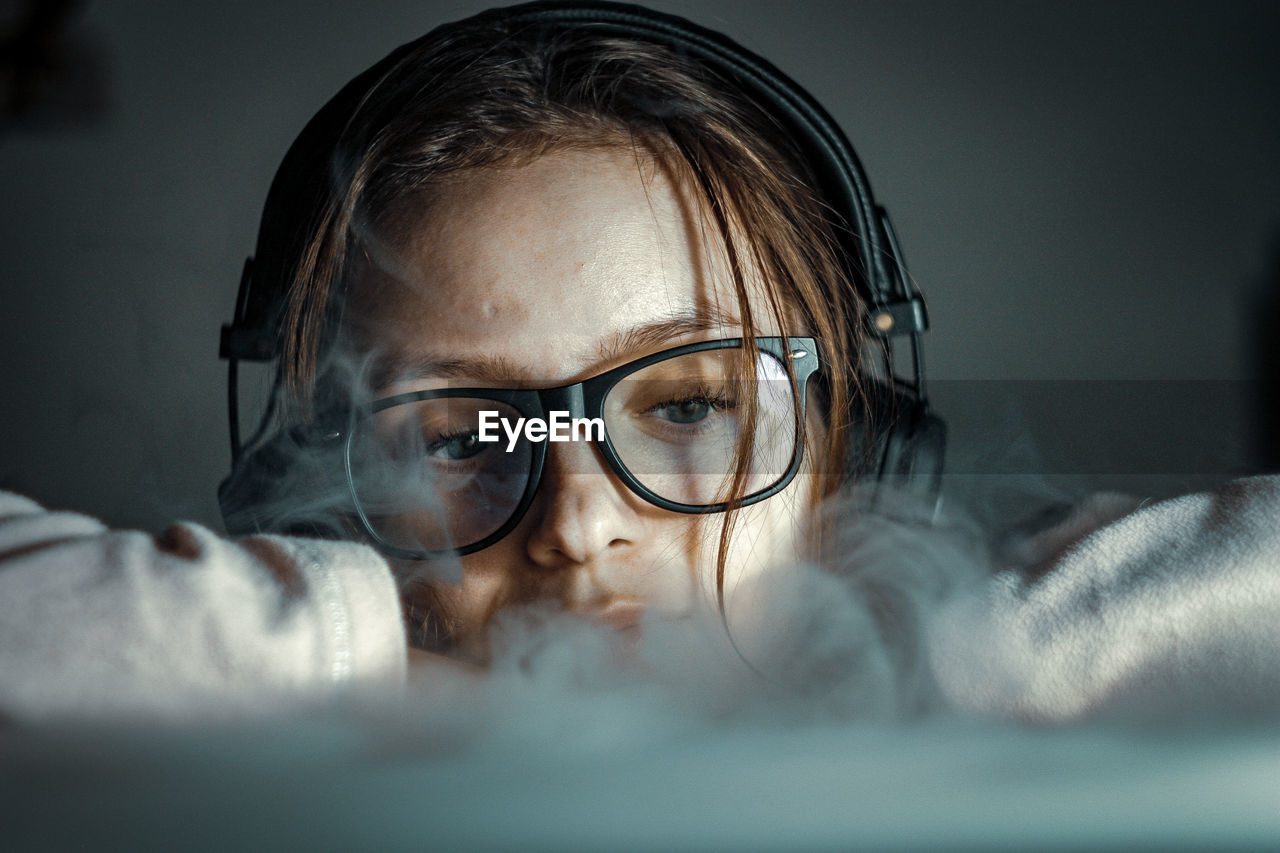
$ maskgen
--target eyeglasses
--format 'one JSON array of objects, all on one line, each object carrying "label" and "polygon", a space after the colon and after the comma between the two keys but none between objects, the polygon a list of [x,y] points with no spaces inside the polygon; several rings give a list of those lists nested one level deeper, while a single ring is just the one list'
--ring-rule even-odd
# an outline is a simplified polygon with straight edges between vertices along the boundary
[{"label": "eyeglasses", "polygon": [[704,341],[653,354],[577,383],[545,389],[450,388],[401,394],[377,400],[356,416],[346,433],[344,460],[347,481],[358,518],[372,541],[387,554],[405,559],[429,559],[445,554],[467,555],[492,545],[515,528],[534,499],[546,459],[548,442],[590,440],[617,478],[641,498],[664,509],[689,514],[711,513],[752,504],[778,493],[792,481],[801,464],[807,382],[821,366],[815,340],[807,337],[757,337],[754,364],[745,358],[742,339]]}]

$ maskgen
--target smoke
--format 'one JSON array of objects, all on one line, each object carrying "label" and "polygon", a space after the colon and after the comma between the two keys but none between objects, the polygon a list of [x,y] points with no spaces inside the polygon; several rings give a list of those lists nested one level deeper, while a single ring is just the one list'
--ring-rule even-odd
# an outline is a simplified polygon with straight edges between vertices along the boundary
[{"label": "smoke", "polygon": [[914,719],[945,708],[925,649],[927,627],[938,607],[970,590],[991,571],[986,539],[967,517],[947,514],[931,524],[922,519],[923,509],[881,493],[872,512],[865,494],[848,493],[824,507],[837,563],[779,565],[727,591],[724,617],[712,606],[692,609],[676,618],[648,611],[636,631],[618,631],[545,603],[511,607],[499,614],[490,627],[491,660],[482,677],[460,674],[449,665],[427,666],[419,674],[407,706],[414,712],[451,714],[455,703],[474,711],[476,695],[500,708],[544,706],[519,726],[548,726],[568,738],[567,723],[555,704],[599,706],[606,719],[634,716],[637,736],[736,721],[777,724],[821,721]]},{"label": "smoke", "polygon": [[[898,720],[919,718],[946,707],[928,652],[929,626],[936,612],[957,597],[969,595],[1008,560],[1028,561],[1034,528],[1021,524],[1044,508],[1067,505],[1070,497],[1033,475],[949,478],[941,510],[918,503],[920,490],[867,485],[845,489],[805,520],[825,537],[821,558],[775,566],[727,588],[724,613],[705,600],[675,616],[652,607],[635,631],[621,633],[545,601],[507,602],[485,628],[486,694],[500,705],[572,693],[621,707],[641,696],[645,705],[659,700],[664,713],[706,721],[733,718],[782,721],[825,719]],[[346,345],[328,354],[323,372],[326,403],[309,423],[282,431],[255,451],[254,463],[238,487],[252,495],[246,512],[261,529],[368,541],[375,527],[402,589],[411,598],[430,585],[462,582],[461,561],[439,551],[459,543],[440,534],[453,531],[429,468],[403,463],[423,449],[414,402],[396,407],[408,416],[388,417],[397,451],[369,441],[370,403],[398,385],[373,352]],[[435,670],[452,671],[452,663],[425,670],[419,686],[434,699],[425,706],[450,717],[452,705],[472,706],[469,698],[438,699],[449,692]],[[1025,463],[1037,453],[1027,440],[1004,442],[996,458],[961,463],[961,470],[999,469],[1010,455]],[[395,551],[428,553],[431,559],[397,559]],[[410,516],[412,521],[388,523],[379,516]],[[484,503],[464,488],[468,508]]]},{"label": "smoke", "polygon": [[[871,510],[866,492],[851,492],[824,507],[836,558],[826,564],[781,565],[727,592],[728,631],[713,610],[672,619],[646,614],[638,632],[622,633],[541,602],[507,610],[493,622],[493,660],[484,671],[438,659],[416,666],[402,696],[351,696],[348,703],[256,722],[182,729],[37,730],[7,744],[0,780],[11,814],[6,837],[68,847],[90,832],[101,846],[134,849],[181,836],[197,849],[238,846],[405,849],[890,849],[1197,848],[1272,849],[1280,831],[1274,725],[1186,731],[1093,725],[1038,729],[950,714],[936,674],[938,624],[957,605],[982,601],[986,577],[1014,551],[1029,560],[1056,547],[1049,538],[1020,537],[1012,549],[995,547],[1001,536],[962,511],[957,488],[949,490],[941,514],[881,492]],[[1002,507],[1035,493],[1030,480],[1016,477]],[[1101,520],[1121,504],[1103,500],[1084,510]],[[1001,490],[985,479],[983,500]]]},{"label": "smoke", "polygon": [[[371,377],[377,358],[377,352],[356,353],[350,346],[341,346],[326,354],[315,405],[301,416],[289,413],[288,402],[268,408],[263,417],[268,433],[274,424],[275,433],[250,449],[220,490],[225,524],[231,534],[261,531],[330,539],[361,540],[407,551],[444,552],[455,544],[446,536],[427,541],[402,528],[395,542],[380,542],[372,536],[371,521],[381,513],[412,513],[442,526],[443,509],[431,471],[371,449],[369,424],[374,393]],[[399,578],[403,584],[418,580],[457,583],[462,579],[460,563],[446,554],[438,553],[431,561],[420,561],[412,572]],[[285,395],[279,387],[272,395]]]},{"label": "smoke", "polygon": [[[825,537],[824,560],[780,564],[727,587],[724,612],[705,599],[673,616],[656,608],[646,611],[637,630],[622,632],[544,601],[507,604],[486,627],[486,693],[501,705],[571,693],[621,705],[640,697],[660,697],[664,713],[706,721],[735,717],[763,720],[916,718],[944,707],[925,647],[931,614],[952,598],[970,591],[994,571],[993,525],[975,520],[954,493],[940,512],[917,503],[911,492],[882,487],[851,488],[827,501],[807,521]],[[362,478],[376,485],[379,503],[431,519],[443,514],[435,485],[424,468],[403,465],[395,455],[371,459],[347,447],[359,443],[359,420],[373,395],[369,380],[373,356],[330,355],[330,387],[347,389],[337,415],[282,432],[255,453],[256,476],[245,478],[238,487],[255,490],[249,512],[261,528],[334,538],[368,538],[352,497],[352,482]],[[460,583],[463,574],[458,558],[438,555],[426,560],[391,559],[402,590],[421,590],[423,585]],[[454,667],[446,663],[424,670],[420,688],[437,700],[428,705],[447,715],[455,700],[437,701],[446,688],[436,677]],[[410,550],[440,548],[414,535],[429,524],[398,525],[396,546]],[[1025,506],[1031,484],[1021,481],[1015,500]],[[989,482],[979,499],[993,506],[998,503]],[[370,516],[377,511],[365,490],[361,508]],[[363,473],[347,475],[352,459]]]}]

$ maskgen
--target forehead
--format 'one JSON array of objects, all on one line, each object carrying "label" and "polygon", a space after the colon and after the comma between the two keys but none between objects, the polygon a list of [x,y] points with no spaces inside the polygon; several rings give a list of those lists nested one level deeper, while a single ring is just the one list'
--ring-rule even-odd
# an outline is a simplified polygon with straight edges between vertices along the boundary
[{"label": "forehead", "polygon": [[378,354],[386,368],[480,358],[530,379],[565,382],[609,366],[601,362],[662,348],[661,342],[634,332],[668,323],[676,334],[670,344],[700,333],[704,337],[733,334],[738,313],[722,240],[688,190],[653,158],[617,147],[554,152],[519,166],[465,174],[420,205],[400,211],[395,227],[371,241],[353,292],[361,345]]}]

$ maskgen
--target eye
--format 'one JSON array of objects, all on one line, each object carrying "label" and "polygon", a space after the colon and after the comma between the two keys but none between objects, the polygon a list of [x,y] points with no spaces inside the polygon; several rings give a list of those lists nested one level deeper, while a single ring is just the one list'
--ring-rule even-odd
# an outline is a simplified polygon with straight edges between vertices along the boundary
[{"label": "eye", "polygon": [[484,449],[479,439],[477,431],[466,431],[439,436],[426,444],[427,456],[452,460],[460,460],[475,456]]},{"label": "eye", "polygon": [[651,407],[648,411],[662,419],[676,425],[692,425],[700,423],[715,413],[732,407],[728,400],[722,396],[699,395],[691,397],[664,402]]},{"label": "eye", "polygon": [[711,404],[705,400],[692,399],[666,404],[657,411],[664,419],[677,424],[694,424],[704,419],[711,413]]}]

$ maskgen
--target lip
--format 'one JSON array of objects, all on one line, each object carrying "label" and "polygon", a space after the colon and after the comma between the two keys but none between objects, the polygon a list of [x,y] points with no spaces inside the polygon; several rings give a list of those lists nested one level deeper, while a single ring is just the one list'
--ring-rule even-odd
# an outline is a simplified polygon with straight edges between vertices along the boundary
[{"label": "lip", "polygon": [[646,608],[641,601],[630,599],[619,599],[610,602],[601,608],[588,612],[591,616],[621,632],[639,632],[640,624]]}]

